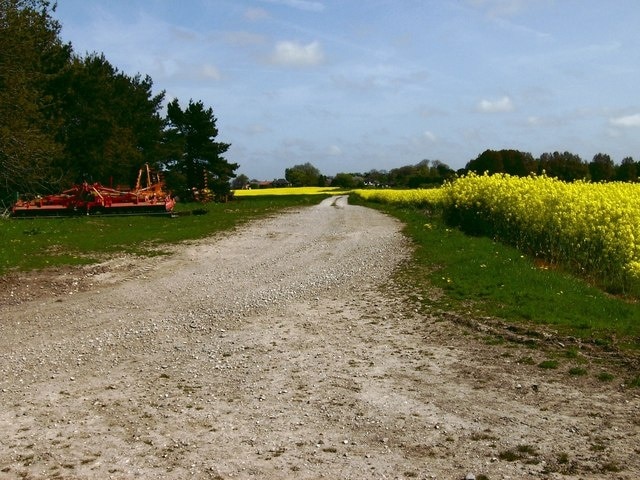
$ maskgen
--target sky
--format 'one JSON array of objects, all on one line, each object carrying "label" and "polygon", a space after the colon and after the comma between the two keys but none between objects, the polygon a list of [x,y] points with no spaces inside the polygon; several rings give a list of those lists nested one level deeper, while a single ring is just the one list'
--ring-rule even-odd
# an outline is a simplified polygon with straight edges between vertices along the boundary
[{"label": "sky", "polygon": [[219,131],[218,141],[232,144],[224,158],[240,165],[236,173],[260,180],[282,179],[286,168],[310,162],[324,175],[385,170],[436,159],[458,170],[487,149],[516,149],[537,156],[545,152],[568,151],[589,162],[597,152],[609,154],[616,164],[628,156],[640,161],[640,2],[634,0],[360,0],[59,0],[53,16],[62,24],[61,40],[71,43],[76,54],[103,53],[109,62],[127,75],[151,76],[155,94],[164,91],[167,103],[177,97],[183,109],[191,99],[213,109]]}]

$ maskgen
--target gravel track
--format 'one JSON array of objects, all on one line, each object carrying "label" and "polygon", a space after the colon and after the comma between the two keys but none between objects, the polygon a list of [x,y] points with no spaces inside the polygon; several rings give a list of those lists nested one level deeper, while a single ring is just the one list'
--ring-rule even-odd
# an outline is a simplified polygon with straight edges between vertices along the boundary
[{"label": "gravel track", "polygon": [[[617,379],[606,384],[590,376],[572,377],[565,371],[543,371],[535,365],[546,353],[516,344],[489,345],[483,332],[435,313],[421,312],[391,275],[410,255],[410,247],[395,220],[370,209],[348,205],[343,196],[242,227],[228,235],[182,245],[171,256],[151,259],[114,259],[58,284],[60,289],[15,301],[10,291],[0,301],[0,479],[268,478],[299,479],[439,478],[602,478],[637,479],[640,475],[640,400],[637,389],[624,388]],[[585,366],[593,372],[599,366],[585,356]]]}]

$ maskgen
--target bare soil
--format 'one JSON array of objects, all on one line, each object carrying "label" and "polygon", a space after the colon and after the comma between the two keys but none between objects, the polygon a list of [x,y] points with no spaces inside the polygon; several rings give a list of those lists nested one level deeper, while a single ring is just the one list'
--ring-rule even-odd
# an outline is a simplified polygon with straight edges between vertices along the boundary
[{"label": "bare soil", "polygon": [[[501,342],[488,319],[461,319],[455,315],[422,310],[419,296],[430,292],[411,292],[393,276],[409,258],[411,249],[398,222],[374,210],[348,205],[342,197],[247,225],[230,234],[178,246],[172,255],[152,258],[117,257],[90,267],[5,277],[0,296],[0,479],[135,479],[231,478],[332,479],[411,478],[426,479],[517,479],[528,478],[575,479],[599,478],[636,479],[640,477],[640,389],[625,386],[625,370],[586,348],[570,349],[551,338],[542,348],[515,341]],[[558,368],[543,369],[538,364],[551,358],[558,360]],[[614,376],[608,382],[596,377],[603,371]]]}]

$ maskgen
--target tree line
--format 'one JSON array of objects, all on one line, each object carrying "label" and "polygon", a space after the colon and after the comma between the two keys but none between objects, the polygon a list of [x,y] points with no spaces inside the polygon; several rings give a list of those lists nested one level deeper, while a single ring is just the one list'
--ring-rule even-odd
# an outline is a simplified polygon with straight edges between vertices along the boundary
[{"label": "tree line", "polygon": [[486,173],[504,173],[516,176],[527,176],[533,174],[541,174],[569,182],[580,180],[586,180],[594,182],[620,181],[627,182],[637,182],[640,169],[640,162],[636,162],[632,157],[626,157],[617,165],[608,154],[598,153],[588,162],[582,159],[578,155],[568,152],[560,152],[544,153],[535,159],[530,153],[509,149],[504,150],[485,150],[475,159],[468,162],[463,172],[470,171],[480,174]]},{"label": "tree line", "polygon": [[438,160],[423,159],[416,164],[403,166],[389,170],[379,170],[375,169],[364,173],[338,173],[332,180],[331,185],[346,188],[384,187],[399,188],[429,188],[438,186],[455,177],[456,172],[446,164]]},{"label": "tree line", "polygon": [[42,194],[58,192],[76,183],[86,181],[115,186],[131,186],[139,169],[146,163],[163,174],[168,188],[185,199],[206,186],[217,195],[225,195],[239,165],[227,161],[223,156],[231,145],[216,141],[218,130],[212,108],[192,99],[182,107],[176,98],[165,106],[165,91],[154,94],[152,77],[122,73],[101,54],[95,53],[79,56],[60,37],[61,25],[54,17],[56,4],[45,0],[0,0],[0,201],[9,202],[18,194]]},{"label": "tree line", "polygon": [[437,160],[424,159],[415,165],[409,165],[389,170],[371,170],[365,173],[339,173],[332,177],[323,175],[318,168],[308,162],[285,169],[285,178],[277,179],[272,182],[260,182],[256,180],[249,180],[247,176],[243,174],[238,175],[232,182],[232,189],[251,188],[259,188],[264,185],[271,187],[334,186],[344,188],[364,188],[369,186],[382,187],[388,186],[402,188],[422,188],[440,185],[445,181],[454,177],[457,173],[447,165]]},{"label": "tree line", "polygon": [[[515,176],[544,175],[568,182],[580,180],[596,182],[621,181],[626,182],[637,182],[640,172],[640,162],[636,162],[632,157],[626,157],[617,165],[608,154],[597,153],[589,163],[571,152],[550,152],[541,154],[537,159],[532,154],[511,149],[495,150],[488,149],[466,164],[464,168],[455,171],[446,164],[438,160],[423,160],[413,165],[408,165],[388,170],[371,170],[365,173],[339,173],[332,177],[323,176],[318,169],[309,163],[294,166],[285,170],[286,186],[335,186],[345,188],[386,187],[395,188],[428,188],[441,185],[447,181],[470,172],[481,174],[503,173]],[[238,177],[241,183],[245,177]],[[233,188],[240,188],[237,182]],[[278,182],[280,186],[285,184]]]}]

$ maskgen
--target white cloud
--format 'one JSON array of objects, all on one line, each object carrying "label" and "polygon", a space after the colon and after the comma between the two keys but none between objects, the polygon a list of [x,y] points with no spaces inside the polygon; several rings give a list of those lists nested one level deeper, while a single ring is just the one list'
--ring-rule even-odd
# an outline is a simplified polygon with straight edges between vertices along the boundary
[{"label": "white cloud", "polygon": [[270,58],[271,63],[282,66],[303,67],[313,66],[321,64],[324,60],[325,56],[320,44],[316,41],[305,45],[299,43],[287,41],[281,41],[276,44],[275,49]]},{"label": "white cloud", "polygon": [[429,131],[425,131],[424,134],[423,134],[426,139],[431,142],[435,142],[437,141],[437,137],[433,132]]},{"label": "white cloud", "polygon": [[618,127],[640,127],[640,113],[635,114],[612,118],[609,121],[611,125]]},{"label": "white cloud", "polygon": [[339,156],[342,154],[342,150],[339,146],[335,145],[331,145],[333,146],[330,146],[328,154],[331,156]]},{"label": "white cloud", "polygon": [[507,95],[501,98],[496,100],[490,100],[484,99],[479,102],[477,109],[481,112],[488,113],[492,113],[509,112],[513,110],[514,106],[512,101]]}]

